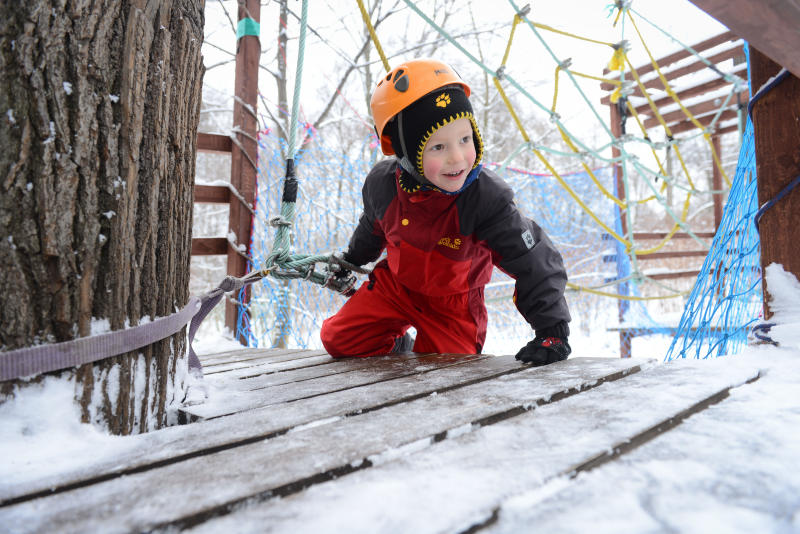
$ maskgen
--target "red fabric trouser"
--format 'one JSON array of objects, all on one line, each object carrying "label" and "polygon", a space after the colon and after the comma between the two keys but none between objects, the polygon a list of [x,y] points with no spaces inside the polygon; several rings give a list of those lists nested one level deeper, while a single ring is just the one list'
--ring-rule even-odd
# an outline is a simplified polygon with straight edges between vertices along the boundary
[{"label": "red fabric trouser", "polygon": [[375,267],[368,283],[364,283],[337,313],[324,321],[320,333],[321,340],[327,352],[334,357],[357,356],[371,356],[390,353],[398,337],[403,335],[412,325],[418,331],[413,351],[421,353],[440,353],[473,354],[480,353],[486,334],[487,316],[483,300],[483,288],[477,288],[467,292],[443,296],[430,296],[411,291],[397,281],[384,261]]}]

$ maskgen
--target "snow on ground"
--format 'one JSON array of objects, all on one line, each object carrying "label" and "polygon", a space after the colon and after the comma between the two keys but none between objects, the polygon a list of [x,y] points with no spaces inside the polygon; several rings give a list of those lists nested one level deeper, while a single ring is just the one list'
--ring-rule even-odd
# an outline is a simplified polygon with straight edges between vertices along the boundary
[{"label": "snow on ground", "polygon": [[[765,272],[776,324],[769,333],[781,346],[764,345],[748,347],[742,354],[705,361],[677,361],[664,365],[692,365],[707,369],[713,367],[715,375],[736,374],[741,364],[756,364],[763,374],[754,384],[732,390],[730,398],[691,417],[676,428],[611,463],[570,480],[552,479],[545,487],[511,496],[503,505],[502,512],[491,530],[499,532],[519,532],[524,525],[536,524],[549,532],[583,531],[772,532],[800,531],[800,330],[800,283],[774,264]],[[100,433],[90,425],[79,424],[79,411],[72,399],[75,391],[70,383],[49,378],[0,406],[0,491],[10,493],[15,485],[57,473],[78,471],[130,451],[140,444],[142,436],[114,437]],[[351,505],[365,531],[380,522],[379,509],[369,500],[391,498],[399,510],[406,504],[401,498],[378,491],[372,496],[359,492],[359,502],[347,504],[321,484],[311,489],[312,503],[342,519]],[[200,353],[235,349],[239,346],[229,338],[205,334],[194,343]],[[440,483],[464,479],[457,466]],[[334,531],[335,524],[316,521],[323,531]],[[592,356],[590,349],[582,346],[575,356]],[[406,480],[392,481],[392,487],[402,487]],[[404,459],[402,454],[382,467]],[[456,508],[465,506],[456,499],[451,504]],[[339,480],[363,476],[357,473]],[[240,531],[248,530],[248,525],[242,523]],[[255,522],[250,530],[260,530]]]}]

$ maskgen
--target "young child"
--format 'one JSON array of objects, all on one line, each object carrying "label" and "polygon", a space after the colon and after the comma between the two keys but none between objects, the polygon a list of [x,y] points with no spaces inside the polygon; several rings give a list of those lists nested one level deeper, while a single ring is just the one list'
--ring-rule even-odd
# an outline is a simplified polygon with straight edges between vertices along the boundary
[{"label": "young child", "polygon": [[[469,99],[470,89],[448,65],[432,59],[418,59],[401,64],[380,80],[371,99],[372,114],[384,154],[397,156],[377,163],[368,175],[362,190],[364,210],[342,259],[358,267],[376,260],[385,248],[388,256],[377,264],[368,278],[336,314],[323,322],[320,336],[330,356],[367,356],[410,351],[444,353],[479,354],[486,338],[487,314],[484,302],[484,287],[490,280],[494,264],[516,280],[514,303],[535,331],[535,338],[518,352],[517,359],[540,366],[567,358],[571,351],[567,341],[570,317],[564,294],[567,279],[561,256],[540,227],[517,210],[510,187],[493,172],[482,168],[483,145]],[[418,333],[414,341],[406,331],[413,325]],[[348,277],[349,271],[340,271],[336,276]]]}]

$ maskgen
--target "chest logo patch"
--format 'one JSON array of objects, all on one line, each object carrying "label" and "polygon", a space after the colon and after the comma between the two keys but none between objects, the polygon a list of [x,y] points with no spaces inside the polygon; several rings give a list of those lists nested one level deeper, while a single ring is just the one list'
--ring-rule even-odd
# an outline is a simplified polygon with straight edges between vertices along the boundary
[{"label": "chest logo patch", "polygon": [[535,242],[535,241],[530,230],[526,230],[521,235],[524,242],[528,249],[530,249],[534,246]]},{"label": "chest logo patch", "polygon": [[437,244],[456,250],[459,250],[462,244],[462,240],[459,238],[455,238],[451,240],[449,237],[442,237]]}]

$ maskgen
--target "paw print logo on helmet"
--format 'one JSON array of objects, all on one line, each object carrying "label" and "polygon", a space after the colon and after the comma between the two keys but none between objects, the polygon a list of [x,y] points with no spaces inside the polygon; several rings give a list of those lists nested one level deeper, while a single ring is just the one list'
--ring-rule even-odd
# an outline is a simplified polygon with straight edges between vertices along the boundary
[{"label": "paw print logo on helmet", "polygon": [[[381,141],[381,149],[386,156],[394,154],[389,136],[385,130],[386,125],[401,111],[428,93],[445,86],[454,84],[462,87],[468,98],[470,94],[470,88],[449,65],[435,59],[417,59],[400,64],[379,80],[371,98],[370,105],[377,134]],[[446,107],[449,103],[449,96],[446,100],[437,100],[436,105],[440,107]]]},{"label": "paw print logo on helmet", "polygon": [[450,98],[449,94],[445,93],[443,93],[436,98],[435,105],[438,107],[446,108],[449,103],[450,105]]}]

